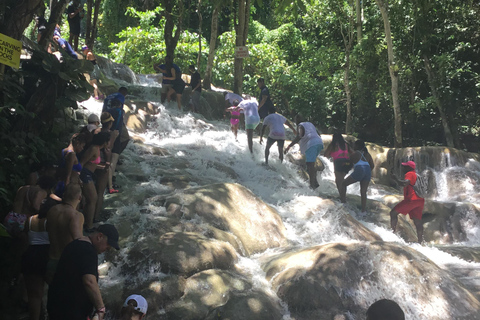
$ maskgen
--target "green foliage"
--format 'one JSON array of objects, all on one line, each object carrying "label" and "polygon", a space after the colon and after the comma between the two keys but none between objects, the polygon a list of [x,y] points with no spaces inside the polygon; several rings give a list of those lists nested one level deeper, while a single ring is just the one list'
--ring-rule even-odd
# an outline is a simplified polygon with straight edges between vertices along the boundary
[{"label": "green foliage", "polygon": [[[142,12],[138,11],[133,8],[127,8],[127,14],[136,17],[139,22],[139,26],[135,27],[128,27],[124,30],[120,31],[117,35],[121,41],[110,45],[111,52],[108,57],[118,63],[122,63],[128,65],[134,72],[146,74],[150,73],[154,73],[153,64],[163,60],[166,54],[166,50],[164,40],[164,19],[160,20],[157,26],[153,22],[161,8],[158,7],[154,10]],[[176,49],[175,58],[175,62],[184,70],[197,59],[198,49],[198,35],[185,30],[181,35]],[[206,40],[202,38],[202,50],[205,54],[201,56],[204,62],[207,59],[208,49]]]},{"label": "green foliage", "polygon": [[[8,68],[0,85],[3,89],[3,105],[0,109],[0,171],[0,198],[1,214],[8,210],[18,187],[23,185],[32,165],[42,161],[55,159],[58,151],[65,142],[65,138],[71,129],[72,119],[66,115],[73,112],[72,107],[76,109],[76,101],[81,101],[90,97],[89,92],[92,88],[81,74],[92,70],[92,64],[85,60],[75,60],[66,56],[61,64],[54,55],[48,53],[34,43],[27,41],[24,45],[32,55],[31,59],[24,61],[18,71]],[[52,97],[49,92],[42,89],[55,88],[56,95]]]}]

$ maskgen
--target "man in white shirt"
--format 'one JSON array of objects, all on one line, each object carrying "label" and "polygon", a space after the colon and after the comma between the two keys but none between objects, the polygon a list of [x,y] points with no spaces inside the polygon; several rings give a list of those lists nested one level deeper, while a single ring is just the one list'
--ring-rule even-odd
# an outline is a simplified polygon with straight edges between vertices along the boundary
[{"label": "man in white shirt", "polygon": [[267,139],[267,143],[265,149],[265,164],[268,165],[269,151],[273,144],[276,142],[277,144],[280,161],[283,162],[283,151],[284,143],[286,138],[284,124],[286,124],[296,135],[296,131],[292,124],[283,116],[275,112],[274,108],[269,115],[264,118],[263,125],[260,137],[260,145],[263,141],[263,135],[267,126],[269,129],[269,134]]}]

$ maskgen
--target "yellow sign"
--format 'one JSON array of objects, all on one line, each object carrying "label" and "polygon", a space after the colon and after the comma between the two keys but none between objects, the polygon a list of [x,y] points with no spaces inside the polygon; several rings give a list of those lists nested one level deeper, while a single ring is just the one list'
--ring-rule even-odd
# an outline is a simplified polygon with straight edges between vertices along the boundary
[{"label": "yellow sign", "polygon": [[21,41],[16,40],[3,34],[0,34],[0,63],[10,66],[14,68],[19,68],[22,45]]}]

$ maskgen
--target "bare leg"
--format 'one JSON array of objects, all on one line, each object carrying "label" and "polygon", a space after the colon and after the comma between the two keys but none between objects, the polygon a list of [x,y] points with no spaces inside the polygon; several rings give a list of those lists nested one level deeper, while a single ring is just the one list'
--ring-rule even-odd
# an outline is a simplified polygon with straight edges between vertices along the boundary
[{"label": "bare leg", "polygon": [[248,142],[248,146],[251,153],[253,153],[253,129],[246,129]]},{"label": "bare leg", "polygon": [[422,220],[420,219],[413,219],[414,223],[416,227],[418,240],[418,243],[422,243],[423,239],[423,229],[424,231]]},{"label": "bare leg", "polygon": [[109,189],[113,189],[113,176],[115,172],[117,161],[118,163],[119,154],[115,153],[112,153],[111,166],[110,164],[108,183],[108,187]]},{"label": "bare leg", "polygon": [[307,167],[307,171],[309,175],[310,185],[311,189],[315,189],[319,186],[316,175],[317,171],[315,167],[315,162],[308,162],[306,163]]},{"label": "bare leg", "polygon": [[238,123],[234,125],[232,125],[232,132],[234,133],[235,139],[236,141],[237,139],[239,124],[240,123]]},{"label": "bare leg", "polygon": [[42,304],[42,300],[44,292],[44,280],[41,276],[30,274],[24,274],[25,283],[27,291],[28,299],[28,307],[29,311],[30,319],[36,319],[34,320],[40,319],[41,310]]},{"label": "bare leg", "polygon": [[354,180],[350,175],[347,179],[344,180],[340,189],[340,199],[342,203],[346,203],[346,196],[347,186],[348,186],[358,181]]},{"label": "bare leg", "polygon": [[341,196],[341,191],[342,185],[346,175],[346,173],[344,172],[335,171],[335,181],[337,188],[338,191]]},{"label": "bare leg", "polygon": [[284,148],[284,140],[278,140],[277,143],[278,150],[280,162],[283,162],[284,156],[283,150]]},{"label": "bare leg", "polygon": [[99,219],[99,216],[102,209],[103,208],[104,192],[107,186],[109,178],[109,173],[110,169],[106,170],[100,169],[95,171],[95,174],[97,178],[96,184],[97,196],[97,200],[95,210],[94,219],[97,220]]},{"label": "bare leg", "polygon": [[361,208],[362,212],[365,212],[366,210],[367,195],[367,191],[370,180],[362,180],[361,182],[360,180],[360,185],[361,203]]},{"label": "bare leg", "polygon": [[83,213],[85,218],[85,224],[87,228],[91,229],[93,226],[93,220],[95,211],[95,207],[97,202],[97,193],[94,182],[90,182],[88,183],[84,183],[83,186],[83,195],[85,198],[86,202]]},{"label": "bare leg", "polygon": [[394,233],[395,231],[396,233],[396,229],[398,220],[398,214],[400,214],[393,209],[390,212],[390,217],[391,227]]},{"label": "bare leg", "polygon": [[265,149],[265,162],[268,166],[268,160],[270,152],[271,151],[269,151],[272,146],[274,142],[273,140],[269,139],[267,139],[267,143]]},{"label": "bare leg", "polygon": [[178,108],[181,112],[182,110],[182,94],[178,94],[177,92],[176,97]]}]

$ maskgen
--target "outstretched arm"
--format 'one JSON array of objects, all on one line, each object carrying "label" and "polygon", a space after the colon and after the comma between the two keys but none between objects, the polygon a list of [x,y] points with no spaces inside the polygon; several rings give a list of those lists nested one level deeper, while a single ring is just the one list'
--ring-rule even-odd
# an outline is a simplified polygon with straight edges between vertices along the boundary
[{"label": "outstretched arm", "polygon": [[298,133],[294,140],[290,143],[287,147],[284,152],[285,154],[288,153],[289,149],[294,145],[299,142],[304,135],[305,134],[305,130],[304,130],[303,126],[299,126],[298,129]]}]

